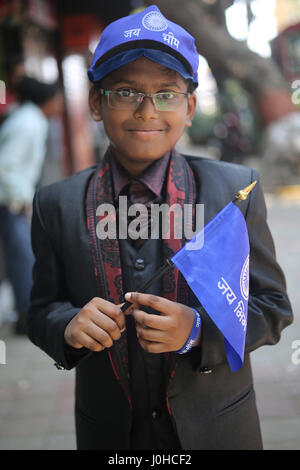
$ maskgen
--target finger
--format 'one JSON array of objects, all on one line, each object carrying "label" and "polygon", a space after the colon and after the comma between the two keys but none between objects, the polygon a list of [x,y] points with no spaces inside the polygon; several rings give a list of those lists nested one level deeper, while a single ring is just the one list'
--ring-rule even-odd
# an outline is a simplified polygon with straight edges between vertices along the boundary
[{"label": "finger", "polygon": [[148,352],[157,354],[171,351],[171,349],[167,347],[164,343],[156,342],[151,342],[146,340],[140,339],[139,338],[139,342],[142,348]]},{"label": "finger", "polygon": [[102,345],[105,348],[110,348],[113,344],[113,339],[108,332],[101,328],[91,322],[87,326],[84,333],[88,335],[91,339]]},{"label": "finger", "polygon": [[91,302],[91,304],[97,308],[100,312],[102,312],[116,322],[118,326],[121,330],[125,327],[125,316],[121,310],[120,305],[116,305],[104,299],[97,297],[95,297]]},{"label": "finger", "polygon": [[142,326],[137,324],[136,327],[137,335],[139,339],[139,340],[143,340],[153,342],[158,342],[163,343],[166,341],[167,337],[166,333],[163,331],[155,329],[150,328],[146,328]]},{"label": "finger", "polygon": [[103,350],[104,350],[104,346],[91,337],[87,334],[83,332],[81,332],[79,336],[80,344],[84,347],[95,352],[99,352]]},{"label": "finger", "polygon": [[167,316],[162,316],[153,314],[149,314],[144,311],[137,309],[133,309],[132,314],[136,322],[137,323],[143,327],[155,329],[160,330],[166,330],[170,328],[170,322]]},{"label": "finger", "polygon": [[163,314],[168,315],[173,312],[175,313],[180,311],[180,304],[174,302],[159,296],[156,296],[151,294],[147,294],[136,292],[125,293],[125,299],[135,304],[147,306],[152,308],[162,313]]},{"label": "finger", "polygon": [[111,337],[113,341],[116,341],[120,339],[121,335],[121,331],[118,325],[115,320],[112,319],[108,316],[102,312],[95,308],[90,318],[92,322],[98,329],[102,329],[103,330]]}]

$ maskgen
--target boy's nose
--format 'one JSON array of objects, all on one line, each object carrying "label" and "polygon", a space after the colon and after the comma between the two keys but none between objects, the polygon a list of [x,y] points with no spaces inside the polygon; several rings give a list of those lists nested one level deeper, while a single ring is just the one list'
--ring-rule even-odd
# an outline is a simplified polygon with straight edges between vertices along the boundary
[{"label": "boy's nose", "polygon": [[145,97],[141,97],[140,101],[136,110],[134,114],[138,116],[139,115],[144,118],[149,118],[153,116],[157,116],[157,111],[154,104],[153,100],[151,96],[143,96]]}]

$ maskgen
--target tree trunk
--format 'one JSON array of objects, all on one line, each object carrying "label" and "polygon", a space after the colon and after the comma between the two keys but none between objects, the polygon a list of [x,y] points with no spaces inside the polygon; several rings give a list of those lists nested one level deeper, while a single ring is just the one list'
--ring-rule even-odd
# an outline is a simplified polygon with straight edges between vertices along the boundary
[{"label": "tree trunk", "polygon": [[[246,44],[231,37],[226,28],[216,24],[213,18],[207,15],[207,11],[200,0],[157,0],[154,2],[168,19],[182,26],[194,36],[199,53],[205,57],[212,71],[221,71],[224,76],[232,77],[240,81],[242,86],[253,96],[262,120],[262,124],[266,125],[290,113],[295,111],[287,84],[276,64],[270,59],[263,58],[249,49]],[[145,4],[151,5],[153,0],[146,0]]]}]

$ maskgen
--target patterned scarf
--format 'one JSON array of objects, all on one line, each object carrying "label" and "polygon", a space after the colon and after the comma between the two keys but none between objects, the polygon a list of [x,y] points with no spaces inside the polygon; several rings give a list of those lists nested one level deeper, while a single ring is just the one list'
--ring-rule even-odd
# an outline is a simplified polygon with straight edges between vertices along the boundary
[{"label": "patterned scarf", "polygon": [[[94,266],[94,272],[98,291],[96,295],[117,304],[124,303],[123,285],[118,238],[100,240],[96,232],[97,224],[101,218],[95,214],[100,204],[113,204],[114,198],[110,166],[111,150],[109,149],[96,169],[94,174],[90,181],[87,193],[86,205],[87,215],[87,222]],[[180,204],[182,210],[185,203],[195,205],[195,184],[193,174],[185,159],[175,151],[172,151],[166,178],[166,202],[170,207],[174,204]],[[126,395],[131,406],[129,367],[127,343],[127,335],[125,330],[120,339],[107,351],[115,375]],[[178,270],[172,269],[167,272],[162,279],[162,290],[159,296],[187,305],[189,301],[189,288]],[[162,263],[180,249],[185,242],[185,239],[177,239],[172,236],[173,223],[170,223],[171,229],[170,237],[163,239],[163,256]],[[174,374],[176,365],[176,353],[164,353],[165,386],[167,391],[169,381]]]}]

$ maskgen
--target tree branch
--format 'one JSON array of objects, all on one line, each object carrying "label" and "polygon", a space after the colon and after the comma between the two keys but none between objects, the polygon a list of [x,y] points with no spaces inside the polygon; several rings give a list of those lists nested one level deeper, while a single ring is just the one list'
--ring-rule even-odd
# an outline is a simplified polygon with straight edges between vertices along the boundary
[{"label": "tree branch", "polygon": [[[201,0],[185,0],[184,4],[182,0],[156,0],[154,3],[159,7],[163,14],[172,21],[182,26],[194,36],[199,53],[205,57],[212,71],[217,70],[222,70],[223,74],[238,79],[244,87],[247,90],[256,97],[275,89],[287,89],[287,85],[277,66],[272,60],[260,57],[259,55],[249,50],[245,42],[241,42],[231,37],[225,28],[215,24],[207,14]],[[153,4],[153,0],[146,0],[145,3],[149,5]]]}]

